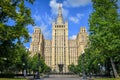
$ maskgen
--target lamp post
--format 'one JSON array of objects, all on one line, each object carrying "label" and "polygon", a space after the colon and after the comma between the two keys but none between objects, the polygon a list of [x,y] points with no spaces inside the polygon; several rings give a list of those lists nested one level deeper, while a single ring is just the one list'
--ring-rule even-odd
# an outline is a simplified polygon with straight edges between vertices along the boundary
[{"label": "lamp post", "polygon": [[23,74],[25,78],[26,76],[26,74],[25,63],[23,63]]},{"label": "lamp post", "polygon": [[40,60],[40,53],[38,53],[38,70],[37,75],[37,79],[40,79],[39,72]]},{"label": "lamp post", "polygon": [[84,63],[84,50],[82,53],[82,63],[83,67],[82,65],[83,69],[83,80],[86,80],[87,78],[85,73],[85,69],[84,66],[85,68]]},{"label": "lamp post", "polygon": [[6,64],[7,58],[2,58],[4,62],[3,63],[3,70],[7,70],[6,71],[9,69],[5,66],[8,66]]},{"label": "lamp post", "polygon": [[101,73],[101,67],[100,63],[98,63],[99,71],[99,76]]}]

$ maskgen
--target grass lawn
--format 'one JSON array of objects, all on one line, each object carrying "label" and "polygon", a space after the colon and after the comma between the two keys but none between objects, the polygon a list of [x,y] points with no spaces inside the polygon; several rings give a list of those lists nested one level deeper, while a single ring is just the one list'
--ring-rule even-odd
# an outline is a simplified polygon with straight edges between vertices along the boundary
[{"label": "grass lawn", "polygon": [[97,79],[93,79],[96,80],[120,80],[120,78],[99,78]]},{"label": "grass lawn", "polygon": [[22,78],[0,78],[0,80],[26,80],[28,79]]}]

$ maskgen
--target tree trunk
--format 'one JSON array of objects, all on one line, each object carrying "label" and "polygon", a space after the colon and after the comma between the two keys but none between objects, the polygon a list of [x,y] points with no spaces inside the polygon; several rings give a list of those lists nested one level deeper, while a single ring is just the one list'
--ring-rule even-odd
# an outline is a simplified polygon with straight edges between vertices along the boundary
[{"label": "tree trunk", "polygon": [[111,63],[113,71],[115,78],[119,78],[119,76],[115,67],[115,65],[112,58],[110,58]]},{"label": "tree trunk", "polygon": [[110,67],[111,63],[110,62],[110,58],[107,58],[105,64],[105,76],[110,77]]}]

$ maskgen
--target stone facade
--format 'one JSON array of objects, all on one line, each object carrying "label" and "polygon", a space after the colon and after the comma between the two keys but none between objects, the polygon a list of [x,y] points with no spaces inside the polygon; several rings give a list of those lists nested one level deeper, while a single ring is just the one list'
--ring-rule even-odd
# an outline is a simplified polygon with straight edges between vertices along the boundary
[{"label": "stone facade", "polygon": [[63,72],[64,72],[68,71],[67,66],[69,65],[69,61],[68,58],[70,58],[65,56],[69,56],[68,53],[68,22],[66,21],[67,22],[63,21],[62,10],[62,9],[63,8],[59,7],[58,18],[57,16],[57,21],[53,22],[52,25],[52,55],[55,55],[53,56],[52,57],[52,69],[56,71],[57,72],[59,72],[59,67],[60,65],[63,66]]},{"label": "stone facade", "polygon": [[53,21],[52,24],[52,40],[45,40],[39,28],[35,28],[35,30],[32,36],[32,41],[30,47],[31,54],[32,56],[36,53],[39,52],[43,55],[45,59],[45,63],[52,68],[52,71],[59,72],[69,72],[68,69],[68,65],[73,64],[77,65],[78,58],[84,50],[87,44],[88,36],[87,32],[86,31],[85,27],[81,27],[80,32],[78,34],[76,39],[74,40],[68,40],[68,22],[63,20],[62,12],[62,8],[60,4],[59,6],[58,15],[56,21]]},{"label": "stone facade", "polygon": [[49,66],[52,66],[52,60],[51,62],[52,58],[52,49],[51,44],[52,46],[52,41],[50,40],[45,40],[44,44],[45,44],[44,48],[44,52],[45,56],[44,54],[45,59],[45,63]]},{"label": "stone facade", "polygon": [[36,28],[35,27],[34,32],[32,35],[32,42],[30,44],[30,49],[29,49],[31,53],[30,56],[33,56],[38,53],[44,55],[44,46],[43,48],[44,44],[44,38],[42,33],[40,29],[41,28]]},{"label": "stone facade", "polygon": [[78,56],[80,56],[82,52],[83,52],[87,45],[88,39],[88,33],[86,32],[86,28],[85,27],[81,27],[80,30],[80,31],[77,36],[76,40],[77,42],[77,48]]},{"label": "stone facade", "polygon": [[72,64],[77,65],[78,57],[79,57],[77,51],[77,44],[76,40],[69,40],[69,44],[68,42],[69,46],[69,64]]}]

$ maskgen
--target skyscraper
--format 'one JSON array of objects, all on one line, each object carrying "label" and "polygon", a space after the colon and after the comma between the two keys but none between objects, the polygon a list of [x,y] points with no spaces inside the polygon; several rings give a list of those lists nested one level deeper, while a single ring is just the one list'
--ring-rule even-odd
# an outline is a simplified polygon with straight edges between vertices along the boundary
[{"label": "skyscraper", "polygon": [[[44,37],[41,37],[40,42],[35,42],[36,39],[40,37],[38,36],[41,34],[42,36],[42,33],[38,33],[35,32],[37,28],[36,27],[32,37],[32,41],[30,46],[30,50],[32,54],[30,55],[34,55],[36,52],[40,52],[44,56],[46,64],[52,68],[52,71],[57,72],[69,72],[68,70],[68,66],[73,63],[73,64],[77,65],[78,58],[83,51],[87,44],[87,39],[88,35],[86,31],[85,27],[81,27],[80,32],[78,34],[76,39],[74,40],[68,40],[68,22],[66,21],[64,21],[62,13],[62,8],[61,4],[59,4],[58,11],[58,15],[56,20],[52,22],[52,40],[45,40]],[[37,46],[41,46],[41,49],[35,49],[40,47],[35,47]]]},{"label": "skyscraper", "polygon": [[63,19],[62,12],[62,8],[60,4],[59,5],[58,13],[57,20],[56,21],[52,23],[52,55],[55,55],[53,56],[52,57],[52,66],[55,70],[59,70],[61,73],[62,71],[65,72],[67,71],[67,67],[69,64],[68,65],[69,61],[67,55],[68,57],[68,24],[67,20],[66,23]]}]

